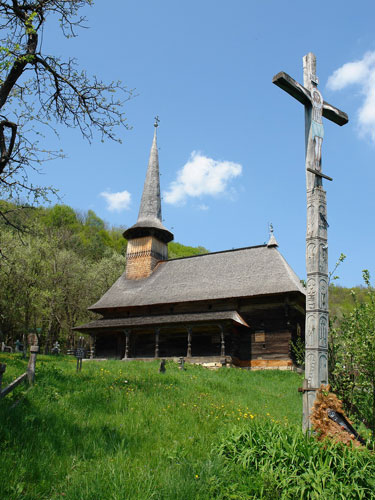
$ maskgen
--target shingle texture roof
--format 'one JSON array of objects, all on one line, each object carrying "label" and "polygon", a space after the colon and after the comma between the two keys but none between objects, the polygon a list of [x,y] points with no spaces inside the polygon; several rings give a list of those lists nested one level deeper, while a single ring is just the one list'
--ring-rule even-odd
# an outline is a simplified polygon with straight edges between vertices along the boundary
[{"label": "shingle texture roof", "polygon": [[159,168],[158,151],[157,147],[156,128],[155,129],[154,136],[150,153],[149,161],[143,191],[138,217],[137,223],[124,232],[124,237],[128,239],[140,237],[148,235],[154,235],[166,243],[173,240],[173,234],[164,227],[162,223],[160,187]]},{"label": "shingle texture roof", "polygon": [[187,314],[155,315],[156,316],[143,316],[128,318],[122,318],[102,319],[96,320],[73,329],[81,331],[88,330],[92,331],[95,330],[110,329],[153,325],[198,323],[229,320],[235,322],[244,326],[248,326],[244,319],[239,315],[237,311],[218,311],[216,312],[193,313]]},{"label": "shingle texture roof", "polygon": [[222,299],[238,297],[248,297],[289,292],[298,292],[306,294],[297,276],[276,248],[264,245],[197,256],[160,262],[149,277],[141,280],[127,280],[124,273],[103,296],[98,302],[88,309],[99,312],[109,308],[143,306],[157,304]]}]

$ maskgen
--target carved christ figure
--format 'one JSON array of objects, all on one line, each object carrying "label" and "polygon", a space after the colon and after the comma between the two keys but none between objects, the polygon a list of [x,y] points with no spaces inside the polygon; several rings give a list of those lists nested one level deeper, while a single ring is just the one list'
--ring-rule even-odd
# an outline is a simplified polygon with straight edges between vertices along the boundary
[{"label": "carved christ figure", "polygon": [[321,171],[321,162],[322,144],[324,135],[324,131],[322,119],[323,105],[323,99],[321,94],[317,88],[313,86],[311,93],[312,114],[310,134],[314,142],[314,167],[317,171]]}]

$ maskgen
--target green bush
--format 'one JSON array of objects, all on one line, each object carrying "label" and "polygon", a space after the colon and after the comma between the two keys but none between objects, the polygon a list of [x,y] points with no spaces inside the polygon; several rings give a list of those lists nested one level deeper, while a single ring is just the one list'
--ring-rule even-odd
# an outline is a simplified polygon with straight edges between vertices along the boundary
[{"label": "green bush", "polygon": [[[352,448],[330,442],[319,443],[312,437],[305,435],[296,427],[285,427],[268,420],[251,421],[247,428],[233,428],[218,447],[218,454],[226,460],[227,468],[231,470],[233,481],[230,487],[217,483],[221,493],[221,498],[264,499],[322,499],[326,500],[335,499],[375,499],[375,457],[369,450]],[[219,496],[213,490],[213,496]]]},{"label": "green bush", "polygon": [[354,305],[350,313],[344,313],[342,318],[336,327],[330,329],[330,354],[329,358],[330,370],[329,379],[333,390],[343,402],[347,412],[358,422],[362,423],[372,431],[373,440],[375,437],[375,290],[370,281],[370,273],[364,269],[363,276],[366,287],[366,297],[361,300],[353,290],[352,296]]}]

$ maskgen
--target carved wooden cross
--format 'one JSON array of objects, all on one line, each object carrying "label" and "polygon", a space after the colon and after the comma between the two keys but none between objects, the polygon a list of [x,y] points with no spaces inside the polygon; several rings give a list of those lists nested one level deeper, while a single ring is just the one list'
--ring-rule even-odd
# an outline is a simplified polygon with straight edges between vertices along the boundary
[{"label": "carved wooden cross", "polygon": [[[309,89],[304,87],[283,71],[274,76],[272,82],[291,95],[300,102],[306,106],[311,106],[311,94]],[[341,126],[348,123],[348,115],[339,109],[324,101],[323,108],[323,116],[333,122]],[[316,65],[316,60],[314,54],[310,53],[306,57],[312,56],[315,61],[315,67]],[[304,77],[304,85],[310,86],[308,82],[306,82]]]},{"label": "carved wooden cross", "polygon": [[333,180],[322,172],[321,163],[321,148],[323,140],[323,129],[322,116],[341,126],[348,122],[347,114],[324,101],[320,93],[317,89],[318,80],[316,76],[316,58],[314,54],[310,53],[303,57],[304,87],[282,71],[273,77],[273,83],[281,88],[303,104],[305,108],[305,140],[306,152],[305,156],[307,201],[306,261],[307,281],[306,285],[305,370],[305,379],[302,390],[304,394],[303,407],[303,430],[311,429],[310,414],[315,400],[316,392],[320,385],[328,383],[328,262],[326,194],[322,186],[322,178]]},{"label": "carved wooden cross", "polygon": [[[321,172],[311,172],[311,170],[315,170],[312,159],[313,155],[313,151],[309,151],[309,138],[311,126],[311,114],[312,104],[311,91],[317,87],[318,80],[316,76],[316,57],[312,52],[303,57],[304,87],[283,71],[273,77],[272,82],[292,96],[305,106],[305,129],[306,151],[306,158],[307,180],[307,186],[311,188],[316,176],[326,178],[331,181],[332,179]],[[341,126],[348,123],[348,115],[344,112],[323,100],[322,116]]]}]

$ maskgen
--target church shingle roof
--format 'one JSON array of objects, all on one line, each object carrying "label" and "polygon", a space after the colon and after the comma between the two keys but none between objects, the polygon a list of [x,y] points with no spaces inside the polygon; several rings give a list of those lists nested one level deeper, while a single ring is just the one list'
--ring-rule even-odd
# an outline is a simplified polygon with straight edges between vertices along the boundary
[{"label": "church shingle roof", "polygon": [[161,261],[150,276],[144,279],[136,280],[127,280],[124,273],[90,310],[101,313],[110,308],[121,308],[162,304],[256,296],[292,292],[305,293],[299,279],[275,246],[269,247],[263,245],[165,261]]},{"label": "church shingle roof", "polygon": [[142,326],[155,326],[183,324],[188,324],[203,323],[217,321],[232,321],[246,327],[249,326],[237,311],[219,311],[215,312],[161,315],[139,316],[128,318],[113,318],[109,319],[103,318],[72,329],[82,331],[88,330],[92,332],[96,330],[99,331],[106,329],[112,330],[118,328],[122,328]]}]

